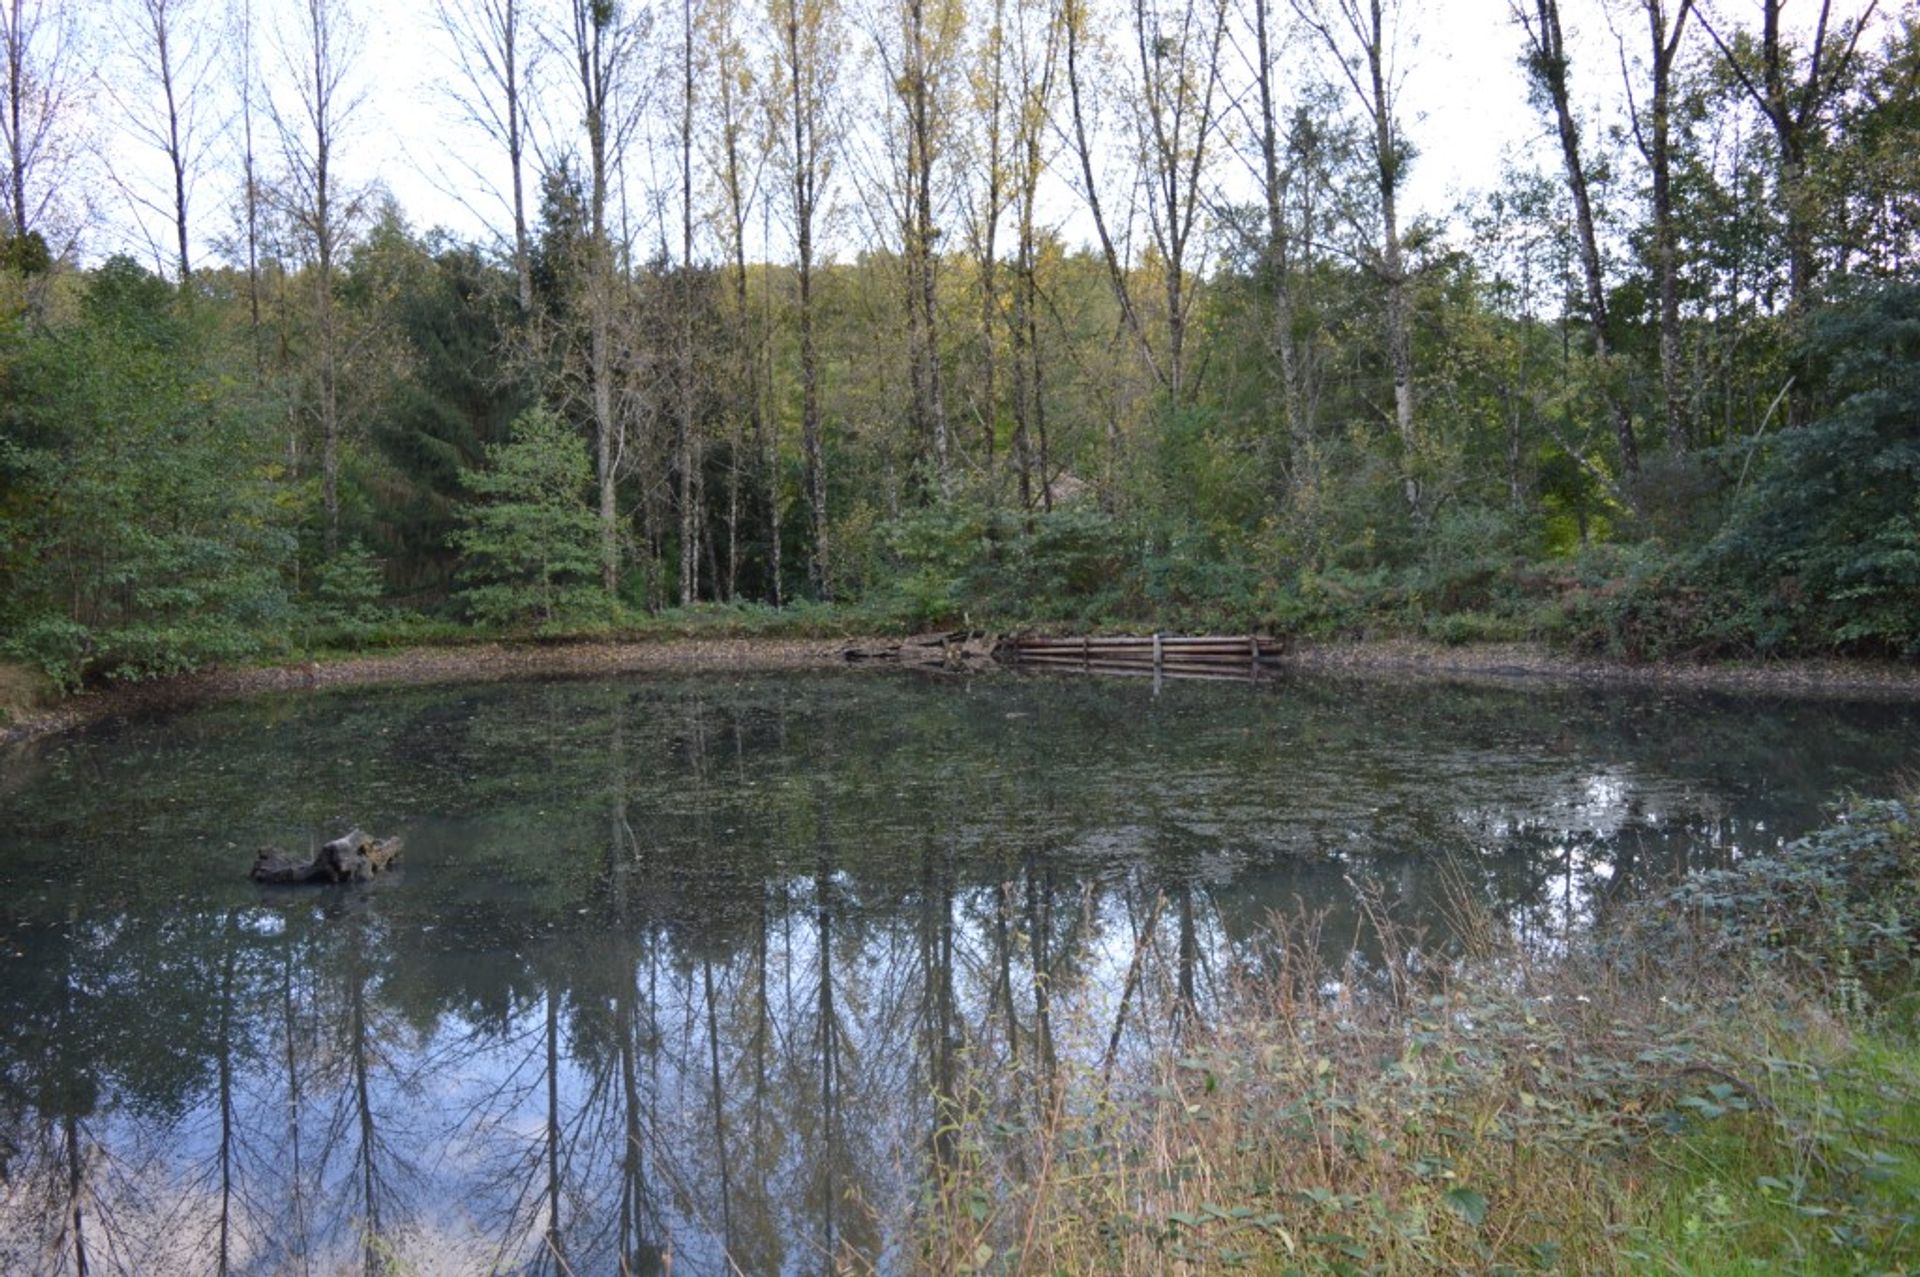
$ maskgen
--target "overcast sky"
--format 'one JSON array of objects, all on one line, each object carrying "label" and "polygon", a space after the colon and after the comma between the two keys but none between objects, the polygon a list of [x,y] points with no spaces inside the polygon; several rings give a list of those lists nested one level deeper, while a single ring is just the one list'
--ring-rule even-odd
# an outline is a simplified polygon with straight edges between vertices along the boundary
[{"label": "overcast sky", "polygon": [[[1415,47],[1404,49],[1406,125],[1422,154],[1409,179],[1408,196],[1417,209],[1439,215],[1452,207],[1460,193],[1493,185],[1499,177],[1503,148],[1524,147],[1541,135],[1540,119],[1528,110],[1518,59],[1519,42],[1503,0],[1428,0],[1410,7]],[[385,37],[369,42],[381,67],[368,98],[368,113],[399,124],[356,158],[381,175],[418,226],[440,224],[472,236],[486,233],[467,211],[442,191],[431,172],[441,141],[434,136],[441,112],[430,83],[444,74],[436,58],[431,77],[419,51],[442,47],[426,6],[397,5],[369,17],[369,26],[381,28]],[[1603,29],[1597,32],[1613,69],[1613,38]],[[1610,91],[1617,72],[1595,89]]]},{"label": "overcast sky", "polygon": [[[1408,0],[1398,55],[1404,78],[1402,109],[1405,128],[1419,152],[1406,189],[1412,210],[1442,218],[1472,192],[1492,189],[1508,161],[1558,170],[1558,150],[1528,101],[1518,58],[1520,39],[1504,0]],[[415,229],[442,226],[463,237],[489,241],[509,223],[462,168],[466,160],[502,177],[494,152],[457,121],[443,91],[454,75],[429,3],[373,4],[362,2],[355,11],[365,30],[353,78],[362,98],[342,143],[340,166],[348,182],[380,182],[396,196]],[[1620,94],[1619,49],[1600,0],[1568,0],[1569,38],[1575,57],[1575,92],[1595,141],[1603,123],[1617,119]],[[121,134],[106,143],[118,180],[102,183],[95,200],[102,218],[85,243],[94,258],[124,246],[138,253],[150,240],[137,230],[124,188],[164,176],[155,154]],[[197,254],[205,256],[236,188],[233,177],[215,164],[195,190]],[[1088,238],[1068,188],[1071,166],[1056,159],[1055,220],[1070,240]],[[1717,0],[1717,21],[1724,29],[1758,20],[1755,0]],[[662,60],[674,57],[676,5],[664,10],[652,46]],[[629,181],[639,202],[651,163],[643,146],[629,157]],[[254,0],[267,34],[289,0]],[[231,114],[222,91],[209,90],[203,130],[216,115]],[[103,77],[128,82],[108,56],[99,60]],[[1818,10],[1813,0],[1788,6],[1804,22]],[[836,245],[844,251],[858,238],[847,224]],[[564,102],[554,110],[556,126],[571,127]],[[1630,0],[1606,0],[1624,22]],[[262,69],[273,77],[280,64],[267,54]],[[1836,13],[1857,13],[1861,2],[1842,2]],[[1307,46],[1291,59],[1304,74]],[[102,112],[97,128],[111,125],[111,112]],[[110,44],[102,24],[95,47]],[[1625,29],[1637,49],[1638,24]],[[202,0],[210,10],[225,0]]]}]

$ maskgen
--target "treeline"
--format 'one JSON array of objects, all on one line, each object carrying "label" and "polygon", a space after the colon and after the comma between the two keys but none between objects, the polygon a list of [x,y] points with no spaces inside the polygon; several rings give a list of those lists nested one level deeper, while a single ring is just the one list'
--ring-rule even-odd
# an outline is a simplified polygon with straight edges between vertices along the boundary
[{"label": "treeline", "polygon": [[[1419,64],[1411,15],[1382,0],[975,0],[694,1],[653,10],[601,0],[444,0],[448,91],[478,149],[471,202],[499,194],[499,234],[484,244],[413,230],[390,198],[340,177],[364,131],[364,35],[343,0],[212,14],[204,0],[126,0],[104,48],[51,0],[6,15],[4,328],[0,328],[0,644],[63,678],[149,675],[268,651],[424,637],[462,626],[578,633],[700,603],[814,619],[828,602],[875,626],[959,621],[1256,625],[1291,631],[1558,637],[1631,655],[1849,650],[1912,654],[1920,636],[1920,156],[1920,27],[1909,14],[1763,1],[1756,24],[1688,0],[1512,1],[1542,149],[1445,219],[1410,212],[1405,182],[1427,146],[1402,97]],[[87,211],[102,171],[81,140],[106,132],[155,163],[112,173],[153,260],[80,265],[111,236]]]}]

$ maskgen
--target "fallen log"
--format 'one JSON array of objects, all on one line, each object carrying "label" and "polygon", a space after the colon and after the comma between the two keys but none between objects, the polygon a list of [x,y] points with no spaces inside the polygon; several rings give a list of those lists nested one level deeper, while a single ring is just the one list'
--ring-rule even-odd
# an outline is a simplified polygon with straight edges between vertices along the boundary
[{"label": "fallen log", "polygon": [[291,885],[318,883],[364,882],[387,870],[402,852],[402,840],[398,837],[376,840],[358,829],[325,844],[309,859],[302,861],[276,849],[261,848],[249,876],[259,883]]},{"label": "fallen log", "polygon": [[841,657],[849,663],[879,663],[913,668],[955,671],[989,668],[993,662],[994,640],[976,631],[956,631],[951,633],[927,635],[876,644],[851,644],[841,649]]}]

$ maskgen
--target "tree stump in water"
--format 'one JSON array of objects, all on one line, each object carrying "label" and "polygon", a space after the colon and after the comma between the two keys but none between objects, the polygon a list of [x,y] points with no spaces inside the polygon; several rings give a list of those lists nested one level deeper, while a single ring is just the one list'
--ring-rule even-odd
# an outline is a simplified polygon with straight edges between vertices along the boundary
[{"label": "tree stump in water", "polygon": [[269,848],[261,849],[249,874],[255,882],[274,884],[365,882],[385,871],[402,851],[401,838],[374,839],[356,828],[340,838],[327,843],[310,859],[299,861],[283,852]]}]

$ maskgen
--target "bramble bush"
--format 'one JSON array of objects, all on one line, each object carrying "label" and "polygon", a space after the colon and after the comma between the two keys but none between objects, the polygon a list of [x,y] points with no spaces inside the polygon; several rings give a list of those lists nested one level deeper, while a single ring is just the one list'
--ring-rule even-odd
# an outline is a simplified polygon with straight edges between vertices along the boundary
[{"label": "bramble bush", "polygon": [[1748,856],[1731,868],[1694,873],[1660,900],[1661,911],[1704,926],[1721,947],[1794,966],[1801,974],[1848,986],[1847,1001],[1906,992],[1920,976],[1920,820],[1911,801],[1889,800],[1857,803],[1840,813],[1834,824],[1772,852]]}]

